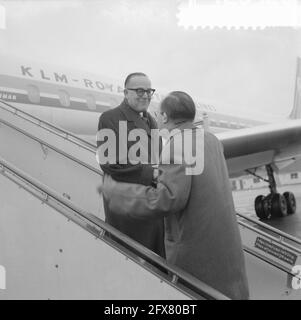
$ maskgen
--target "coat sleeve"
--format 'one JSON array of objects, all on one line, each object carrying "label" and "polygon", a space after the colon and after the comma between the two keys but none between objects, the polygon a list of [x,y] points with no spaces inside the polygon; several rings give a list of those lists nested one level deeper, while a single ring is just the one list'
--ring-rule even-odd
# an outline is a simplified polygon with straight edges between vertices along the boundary
[{"label": "coat sleeve", "polygon": [[170,165],[161,166],[162,173],[159,175],[157,188],[129,183],[121,183],[113,180],[110,176],[106,175],[104,177],[103,188],[103,195],[108,202],[110,210],[118,214],[125,215],[135,218],[145,219],[160,218],[173,214],[185,208],[189,197],[191,186],[191,176],[185,174],[185,165],[168,164]]},{"label": "coat sleeve", "polygon": [[[115,133],[116,139],[116,160],[117,160],[115,164],[107,163],[99,163],[100,166],[104,173],[111,175],[116,181],[128,182],[133,183],[139,183],[145,185],[151,185],[153,178],[153,169],[151,165],[145,164],[139,164],[135,165],[129,164],[120,164],[118,160],[119,158],[118,149],[119,151],[118,140],[118,125],[109,117],[105,114],[102,114],[99,119],[98,125],[97,142],[97,153],[104,142],[98,139],[98,134],[101,129],[111,129]],[[100,158],[97,154],[97,160]]]}]

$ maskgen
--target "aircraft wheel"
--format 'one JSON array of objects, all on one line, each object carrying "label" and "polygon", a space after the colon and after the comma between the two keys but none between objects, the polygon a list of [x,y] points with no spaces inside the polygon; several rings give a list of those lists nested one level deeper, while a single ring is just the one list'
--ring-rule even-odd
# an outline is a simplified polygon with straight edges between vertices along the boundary
[{"label": "aircraft wheel", "polygon": [[290,214],[294,214],[296,211],[296,200],[294,194],[291,192],[286,192],[282,195],[285,197],[287,205],[287,213]]},{"label": "aircraft wheel", "polygon": [[260,195],[255,198],[255,210],[256,214],[260,219],[264,220],[268,220],[271,216],[270,214],[266,214],[266,210],[264,208],[264,198],[266,198],[262,195]]},{"label": "aircraft wheel", "polygon": [[271,199],[271,212],[273,217],[283,217],[287,215],[287,205],[286,200],[284,196],[278,193],[274,193],[276,194],[272,194]]},{"label": "aircraft wheel", "polygon": [[273,195],[269,194],[263,199],[263,206],[265,214],[268,218],[266,219],[270,219],[273,218],[272,211],[272,205],[271,200],[272,196]]}]

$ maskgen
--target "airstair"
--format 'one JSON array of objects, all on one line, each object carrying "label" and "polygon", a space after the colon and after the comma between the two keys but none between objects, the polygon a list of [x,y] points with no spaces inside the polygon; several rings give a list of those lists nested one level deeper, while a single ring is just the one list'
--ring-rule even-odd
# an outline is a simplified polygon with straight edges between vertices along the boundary
[{"label": "airstair", "polygon": [[301,240],[291,235],[281,231],[262,222],[254,219],[246,215],[237,213],[237,218],[239,226],[244,249],[251,296],[250,299],[301,299]]}]

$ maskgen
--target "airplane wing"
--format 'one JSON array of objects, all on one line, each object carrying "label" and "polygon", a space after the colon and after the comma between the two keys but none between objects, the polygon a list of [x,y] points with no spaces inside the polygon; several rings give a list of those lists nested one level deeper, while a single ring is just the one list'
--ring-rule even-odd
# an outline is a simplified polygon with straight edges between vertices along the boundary
[{"label": "airplane wing", "polygon": [[290,165],[297,160],[301,158],[301,119],[295,120],[288,120],[278,124],[266,124],[261,126],[224,132],[216,134],[216,135],[222,143],[224,147],[224,152],[228,167],[229,173],[231,178],[247,174],[246,170],[254,170],[271,163],[276,171]]}]

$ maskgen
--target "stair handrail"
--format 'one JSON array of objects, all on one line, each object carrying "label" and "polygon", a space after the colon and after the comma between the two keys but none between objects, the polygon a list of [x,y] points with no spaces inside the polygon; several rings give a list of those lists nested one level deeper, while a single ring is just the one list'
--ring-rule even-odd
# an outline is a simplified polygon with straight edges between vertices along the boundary
[{"label": "stair handrail", "polygon": [[[276,228],[270,226],[260,221],[256,220],[241,213],[236,212],[236,215],[264,228],[275,233],[280,236],[280,237],[285,238],[300,245],[301,245],[301,239],[297,238],[282,231]],[[297,248],[296,248],[297,250],[299,249]]]},{"label": "stair handrail", "polygon": [[[198,295],[204,298],[214,300],[229,300],[229,298],[220,292],[204,283],[198,279],[177,267],[169,264],[164,259],[142,245],[103,221],[93,214],[85,211],[78,207],[65,197],[58,194],[53,190],[28,175],[0,157],[0,173],[4,176],[18,184],[15,179],[23,181],[22,187],[25,189],[31,187],[42,194],[41,200],[48,204],[49,199],[54,199],[57,203],[71,211],[75,216],[73,221],[77,223],[76,217],[80,217],[88,222],[97,229],[99,228],[104,231],[102,234],[108,233],[123,243],[129,248],[138,253],[143,257],[145,257],[153,263],[159,266],[165,270],[167,274],[172,275],[172,280],[169,281],[167,278],[161,279],[183,292],[180,287],[176,286],[179,279],[185,282],[189,285],[188,290],[194,289]],[[83,227],[92,234],[91,229],[81,225]],[[127,255],[126,250],[122,253]],[[37,195],[29,191],[32,194],[37,197]],[[68,219],[73,219],[69,215]],[[182,287],[183,282],[180,282]],[[99,238],[103,240],[101,236]],[[184,290],[186,294],[188,293]]]},{"label": "stair handrail", "polygon": [[60,127],[52,124],[45,120],[43,120],[24,111],[12,105],[1,99],[0,98],[0,102],[9,108],[3,107],[0,103],[0,108],[9,112],[15,115],[36,125],[41,127],[46,130],[50,131],[55,134],[86,149],[91,152],[96,152],[96,145],[95,145],[84,139],[79,137],[71,132]]}]

